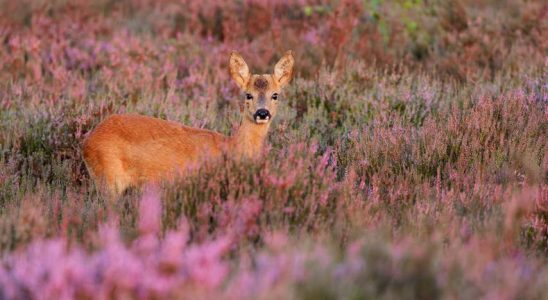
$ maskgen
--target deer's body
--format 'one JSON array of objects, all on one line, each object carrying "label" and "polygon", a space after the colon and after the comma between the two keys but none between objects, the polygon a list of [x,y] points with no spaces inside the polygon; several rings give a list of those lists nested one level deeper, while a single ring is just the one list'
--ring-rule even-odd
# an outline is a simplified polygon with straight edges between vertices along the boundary
[{"label": "deer's body", "polygon": [[247,66],[240,56],[233,53],[230,60],[230,73],[238,85],[247,93],[244,108],[244,114],[241,125],[237,132],[229,137],[207,130],[188,127],[177,123],[139,115],[112,115],[100,124],[84,142],[83,153],[86,165],[92,177],[100,187],[104,187],[114,196],[118,195],[130,186],[139,186],[148,182],[156,182],[182,174],[191,167],[196,167],[206,160],[214,160],[224,152],[234,156],[248,158],[258,156],[261,151],[269,129],[270,122],[276,111],[277,93],[290,80],[293,59],[289,51],[276,66],[274,75],[250,75]]}]

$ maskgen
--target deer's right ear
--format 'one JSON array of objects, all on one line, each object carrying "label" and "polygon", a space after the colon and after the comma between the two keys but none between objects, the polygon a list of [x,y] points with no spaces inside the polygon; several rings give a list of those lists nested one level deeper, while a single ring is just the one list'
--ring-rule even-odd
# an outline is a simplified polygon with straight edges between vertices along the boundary
[{"label": "deer's right ear", "polygon": [[244,60],[237,52],[233,51],[231,54],[229,62],[229,71],[232,78],[242,90],[245,88],[250,78],[250,74],[249,69],[247,65]]}]

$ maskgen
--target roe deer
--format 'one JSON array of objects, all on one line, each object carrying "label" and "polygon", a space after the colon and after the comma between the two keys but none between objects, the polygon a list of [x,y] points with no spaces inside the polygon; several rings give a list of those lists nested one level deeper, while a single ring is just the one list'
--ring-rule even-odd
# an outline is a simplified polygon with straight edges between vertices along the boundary
[{"label": "roe deer", "polygon": [[294,59],[290,50],[276,63],[273,74],[252,75],[243,58],[237,52],[232,52],[229,61],[229,72],[232,78],[245,94],[242,120],[238,131],[229,137],[211,131],[183,126],[179,123],[138,115],[126,114],[110,116],[97,126],[85,141],[83,147],[84,160],[90,174],[97,186],[104,187],[114,198],[131,186],[139,186],[148,182],[155,182],[170,178],[189,167],[198,165],[205,160],[217,158],[226,150],[232,156],[255,157],[260,153],[272,120],[275,115],[278,102],[278,96],[282,89],[292,78]]}]

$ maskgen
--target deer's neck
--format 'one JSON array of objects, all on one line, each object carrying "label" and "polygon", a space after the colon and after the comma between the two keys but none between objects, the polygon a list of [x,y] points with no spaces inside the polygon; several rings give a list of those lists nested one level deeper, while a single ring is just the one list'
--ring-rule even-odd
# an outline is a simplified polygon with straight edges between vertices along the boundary
[{"label": "deer's neck", "polygon": [[270,125],[270,123],[260,125],[256,124],[250,120],[244,118],[239,129],[237,131],[231,138],[231,142],[236,152],[244,156],[249,157],[254,157],[258,156],[261,152],[267,136]]}]

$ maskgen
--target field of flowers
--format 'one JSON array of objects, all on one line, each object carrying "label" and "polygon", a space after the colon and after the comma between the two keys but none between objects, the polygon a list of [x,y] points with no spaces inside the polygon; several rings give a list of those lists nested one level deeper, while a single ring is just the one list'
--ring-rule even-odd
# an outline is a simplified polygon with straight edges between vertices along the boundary
[{"label": "field of flowers", "polygon": [[[541,0],[242,0],[238,1],[194,0],[0,0],[0,299],[548,299],[548,4]],[[82,141],[101,120],[114,113],[138,113],[229,134],[239,125],[239,102],[244,98],[229,77],[227,67],[230,50],[239,50],[255,73],[271,72],[273,64],[289,48],[295,55],[295,78],[282,96],[263,157],[255,161],[237,161],[228,155],[219,163],[206,164],[192,176],[141,191],[129,190],[117,203],[110,203],[97,192],[84,166],[81,153]]]}]

